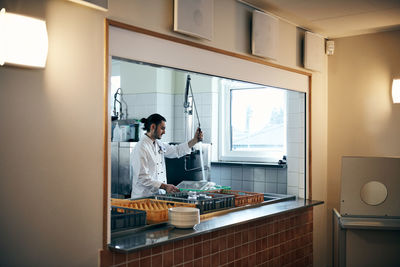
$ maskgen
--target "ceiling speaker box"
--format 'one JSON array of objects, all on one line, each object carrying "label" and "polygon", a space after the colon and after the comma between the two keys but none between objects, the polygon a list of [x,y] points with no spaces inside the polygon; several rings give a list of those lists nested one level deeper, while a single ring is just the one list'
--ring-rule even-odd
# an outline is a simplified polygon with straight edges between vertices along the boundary
[{"label": "ceiling speaker box", "polygon": [[325,50],[325,43],[324,38],[321,37],[313,33],[309,32],[305,32],[304,47],[304,67],[311,70],[318,71],[322,71],[324,62]]},{"label": "ceiling speaker box", "polygon": [[213,0],[174,0],[174,31],[188,35],[209,40],[212,40],[213,34]]},{"label": "ceiling speaker box", "polygon": [[265,13],[255,10],[254,9],[252,20],[252,54],[258,56],[262,57],[276,60],[277,56],[278,30],[278,19]]}]

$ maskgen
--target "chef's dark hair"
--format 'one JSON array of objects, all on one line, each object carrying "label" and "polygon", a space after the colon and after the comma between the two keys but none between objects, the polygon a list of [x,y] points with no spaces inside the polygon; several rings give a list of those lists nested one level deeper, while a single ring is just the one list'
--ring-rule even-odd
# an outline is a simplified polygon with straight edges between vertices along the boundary
[{"label": "chef's dark hair", "polygon": [[148,133],[150,130],[150,126],[155,123],[156,127],[163,121],[166,122],[166,120],[162,115],[155,113],[146,118],[143,118],[139,121],[144,124],[143,130],[147,131]]}]

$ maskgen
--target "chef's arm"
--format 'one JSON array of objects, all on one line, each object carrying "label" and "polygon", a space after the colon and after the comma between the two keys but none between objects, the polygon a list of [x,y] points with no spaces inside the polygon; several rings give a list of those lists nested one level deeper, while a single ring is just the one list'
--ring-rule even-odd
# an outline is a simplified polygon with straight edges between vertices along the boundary
[{"label": "chef's arm", "polygon": [[168,158],[179,158],[187,154],[190,154],[191,150],[192,147],[203,139],[203,134],[200,129],[197,129],[194,138],[187,142],[182,143],[178,145],[170,145],[166,143],[163,144],[164,148],[165,146],[165,151],[164,156]]}]

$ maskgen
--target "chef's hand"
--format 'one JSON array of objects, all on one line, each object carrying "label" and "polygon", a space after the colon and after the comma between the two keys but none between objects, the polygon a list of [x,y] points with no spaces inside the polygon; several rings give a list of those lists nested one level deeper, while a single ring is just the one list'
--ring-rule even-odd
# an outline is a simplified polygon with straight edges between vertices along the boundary
[{"label": "chef's hand", "polygon": [[199,142],[203,140],[203,133],[200,128],[197,128],[194,138],[198,139],[197,140],[197,142]]},{"label": "chef's hand", "polygon": [[196,132],[193,138],[194,139],[191,139],[188,143],[189,148],[191,148],[197,143],[203,140],[203,134],[200,128],[197,128]]},{"label": "chef's hand", "polygon": [[179,188],[178,188],[175,186],[171,184],[161,184],[160,188],[165,190],[168,193],[178,192],[180,191]]}]

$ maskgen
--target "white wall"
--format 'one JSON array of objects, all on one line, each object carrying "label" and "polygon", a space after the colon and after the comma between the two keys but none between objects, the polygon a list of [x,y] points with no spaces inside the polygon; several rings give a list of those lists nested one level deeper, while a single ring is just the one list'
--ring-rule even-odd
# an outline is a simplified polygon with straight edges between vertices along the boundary
[{"label": "white wall", "polygon": [[[0,67],[0,97],[1,121],[0,134],[2,145],[0,152],[0,195],[2,215],[0,222],[1,239],[0,246],[0,261],[6,265],[53,266],[95,266],[97,262],[97,250],[102,247],[102,208],[103,164],[102,160],[103,142],[103,113],[104,17],[163,33],[172,35],[243,54],[250,54],[250,35],[251,9],[233,0],[214,0],[214,38],[212,42],[195,39],[171,32],[173,19],[173,1],[157,0],[109,0],[109,12],[104,13],[66,1],[56,0],[3,0],[0,5],[13,12],[46,18],[49,36],[49,54],[46,68],[42,70],[32,70],[10,67]],[[313,166],[311,171],[313,179],[313,199],[326,200],[327,96],[326,67],[322,73],[313,73],[312,98],[312,118]],[[279,57],[274,63],[301,69],[301,32],[289,23],[279,22]],[[326,249],[326,207],[321,206],[314,208],[314,266],[325,265]]]}]

